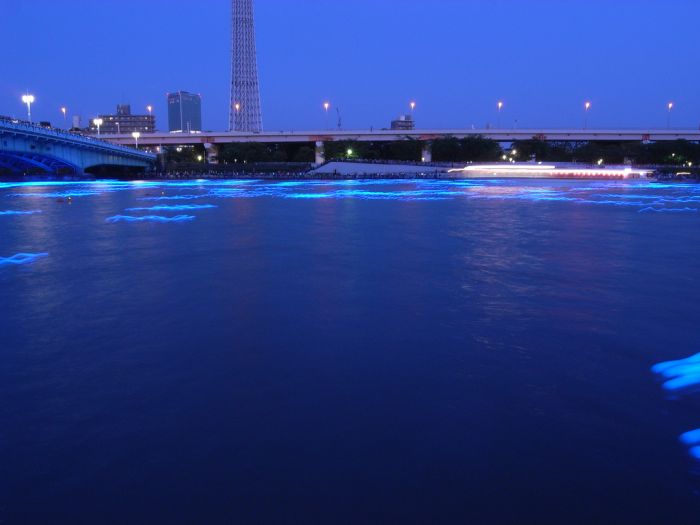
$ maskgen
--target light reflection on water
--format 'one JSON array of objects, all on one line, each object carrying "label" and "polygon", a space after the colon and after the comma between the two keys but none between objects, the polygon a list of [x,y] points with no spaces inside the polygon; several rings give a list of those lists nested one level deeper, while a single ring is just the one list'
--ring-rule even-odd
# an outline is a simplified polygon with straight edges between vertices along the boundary
[{"label": "light reflection on water", "polygon": [[[637,211],[652,209],[659,211],[669,208],[675,211],[696,211],[700,205],[700,190],[696,184],[660,184],[645,182],[608,182],[594,181],[584,184],[579,181],[545,181],[541,180],[523,181],[496,180],[442,181],[437,180],[417,181],[293,181],[283,182],[247,181],[216,181],[134,182],[100,181],[93,183],[59,183],[43,184],[44,188],[63,187],[62,191],[36,191],[43,183],[5,183],[0,186],[16,190],[7,197],[22,198],[44,198],[51,199],[95,196],[102,193],[138,190],[160,190],[160,194],[141,196],[140,200],[157,201],[273,197],[299,199],[346,199],[401,200],[488,199],[505,200],[512,199],[539,202],[568,202],[593,205],[604,205],[637,208]],[[681,204],[697,204],[697,206],[675,206]],[[200,192],[191,193],[195,188]]]}]

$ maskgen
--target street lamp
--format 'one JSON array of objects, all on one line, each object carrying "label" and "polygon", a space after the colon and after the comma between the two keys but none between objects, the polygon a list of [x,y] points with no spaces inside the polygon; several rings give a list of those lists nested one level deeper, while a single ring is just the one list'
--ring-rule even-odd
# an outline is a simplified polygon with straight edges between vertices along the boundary
[{"label": "street lamp", "polygon": [[585,110],[584,129],[588,129],[588,114],[592,106],[591,102],[587,101],[584,106]]},{"label": "street lamp", "polygon": [[64,120],[64,126],[67,122],[67,108],[65,107],[61,107],[60,110],[62,112]]},{"label": "street lamp", "polygon": [[497,104],[498,112],[497,127],[500,128],[501,118],[501,113],[504,106],[504,103],[501,101],[500,100]]},{"label": "street lamp", "polygon": [[240,128],[239,124],[240,118],[241,103],[239,102],[235,102],[234,105],[235,115],[234,130],[238,130]]},{"label": "street lamp", "polygon": [[103,123],[103,119],[99,118],[97,118],[93,120],[93,124],[96,126],[97,130],[97,135],[99,138],[100,134],[100,127],[101,127]]},{"label": "street lamp", "polygon": [[28,93],[22,96],[22,102],[27,105],[28,119],[28,120],[31,124],[32,121],[31,112],[31,106],[35,101],[35,97]]},{"label": "street lamp", "polygon": [[325,127],[327,131],[329,128],[328,119],[330,106],[331,106],[329,102],[327,101],[323,103],[323,107],[325,112]]},{"label": "street lamp", "polygon": [[152,113],[153,107],[150,105],[149,104],[146,108],[149,114],[149,116],[153,114]]},{"label": "street lamp", "polygon": [[135,146],[137,150],[138,148],[138,141],[141,135],[141,133],[136,131],[132,133],[132,137],[133,137],[135,141]]},{"label": "street lamp", "polygon": [[668,110],[667,124],[667,128],[670,129],[671,127],[671,113],[675,106],[673,102],[669,102],[667,106]]}]

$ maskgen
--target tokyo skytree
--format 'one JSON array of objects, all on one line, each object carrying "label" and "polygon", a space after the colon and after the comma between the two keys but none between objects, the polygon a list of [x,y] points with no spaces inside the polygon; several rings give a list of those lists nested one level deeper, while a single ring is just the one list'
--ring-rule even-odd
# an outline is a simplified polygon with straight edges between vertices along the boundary
[{"label": "tokyo skytree", "polygon": [[254,19],[253,0],[232,0],[232,76],[229,131],[258,132],[262,131],[262,121],[256,47]]}]

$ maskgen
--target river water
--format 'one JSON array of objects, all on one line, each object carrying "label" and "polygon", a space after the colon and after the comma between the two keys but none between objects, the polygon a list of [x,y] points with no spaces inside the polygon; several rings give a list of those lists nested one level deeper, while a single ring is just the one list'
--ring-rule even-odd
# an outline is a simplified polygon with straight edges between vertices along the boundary
[{"label": "river water", "polygon": [[677,437],[700,426],[700,396],[668,397],[649,369],[654,363],[700,353],[700,185],[609,182],[495,180],[491,181],[322,182],[202,181],[183,183],[0,184],[0,523],[262,523],[697,524],[700,519],[700,470]]}]

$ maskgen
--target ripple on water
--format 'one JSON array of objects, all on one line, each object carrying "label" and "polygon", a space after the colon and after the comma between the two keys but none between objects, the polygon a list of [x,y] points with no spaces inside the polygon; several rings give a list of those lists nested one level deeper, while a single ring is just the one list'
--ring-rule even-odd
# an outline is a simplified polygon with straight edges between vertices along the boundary
[{"label": "ripple on water", "polygon": [[154,215],[137,217],[133,216],[118,215],[107,218],[105,222],[111,223],[128,222],[133,223],[144,222],[167,223],[177,223],[193,221],[196,217],[189,215],[179,215],[172,217],[156,216]]},{"label": "ripple on water", "polygon": [[0,257],[0,266],[21,265],[30,264],[41,258],[48,257],[48,253],[19,253],[15,255],[10,257]]},{"label": "ripple on water", "polygon": [[217,208],[217,206],[208,204],[206,205],[161,205],[149,207],[143,207],[129,208],[125,211],[133,212],[134,211],[177,211],[200,210]]},{"label": "ripple on water", "polygon": [[4,211],[0,211],[0,216],[15,216],[30,215],[42,213],[41,211],[23,211],[8,210]]}]

